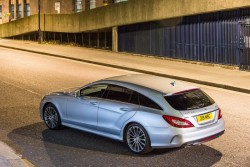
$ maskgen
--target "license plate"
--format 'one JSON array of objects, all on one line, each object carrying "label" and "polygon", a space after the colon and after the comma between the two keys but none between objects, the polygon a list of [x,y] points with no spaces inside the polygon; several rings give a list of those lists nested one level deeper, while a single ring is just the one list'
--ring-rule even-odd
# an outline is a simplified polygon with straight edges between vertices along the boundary
[{"label": "license plate", "polygon": [[196,117],[197,121],[197,122],[201,122],[213,119],[213,114],[211,113],[205,113],[207,114],[200,115]]}]

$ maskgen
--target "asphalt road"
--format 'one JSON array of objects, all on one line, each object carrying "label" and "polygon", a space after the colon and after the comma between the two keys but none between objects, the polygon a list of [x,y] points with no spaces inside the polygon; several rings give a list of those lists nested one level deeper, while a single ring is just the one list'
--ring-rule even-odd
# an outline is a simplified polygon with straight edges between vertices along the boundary
[{"label": "asphalt road", "polygon": [[0,55],[0,139],[8,144],[24,157],[37,166],[45,167],[56,166],[60,167],[73,166],[134,166],[138,167],[143,166],[188,166],[192,167],[211,166],[250,166],[250,99],[250,95],[201,85],[199,86],[206,92],[219,104],[222,109],[224,118],[226,122],[226,131],[224,135],[217,139],[198,146],[178,149],[170,149],[156,150],[147,155],[139,156],[132,153],[128,150],[125,144],[102,137],[68,128],[57,131],[48,130],[44,124],[39,118],[38,111],[39,102],[43,95],[56,90],[83,85],[101,78],[131,73],[133,72],[110,68],[78,62],[19,51],[1,48]]}]

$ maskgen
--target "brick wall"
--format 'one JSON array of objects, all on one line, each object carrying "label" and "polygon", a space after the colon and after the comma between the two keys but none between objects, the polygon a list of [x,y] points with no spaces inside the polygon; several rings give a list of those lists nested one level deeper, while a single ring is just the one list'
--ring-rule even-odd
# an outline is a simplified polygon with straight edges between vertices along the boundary
[{"label": "brick wall", "polygon": [[37,6],[38,0],[31,0],[30,3],[30,15],[33,15],[38,13],[38,4]]},{"label": "brick wall", "polygon": [[[73,0],[40,0],[41,6],[41,13],[45,13],[54,14],[58,12],[55,9],[55,4],[56,2],[60,2],[60,14],[67,14],[74,13],[75,6],[74,5]],[[30,15],[33,15],[38,13],[38,0],[26,0],[30,5]],[[6,13],[10,13],[10,11],[9,0],[0,0],[0,4],[2,2],[3,15],[6,15]],[[82,6],[83,11],[88,10],[89,10],[90,6],[90,0],[82,0],[82,2],[83,8]],[[17,4],[17,0],[11,0],[15,7],[14,12],[14,19],[11,20],[15,20],[17,15],[16,10]],[[103,0],[96,0],[96,8],[104,6]],[[19,0],[19,4],[20,2],[22,5],[22,17],[24,17],[24,0]],[[2,18],[2,22],[4,23],[9,22],[9,18],[10,17],[6,16]],[[110,3],[114,0],[106,0]]]},{"label": "brick wall", "polygon": [[104,0],[96,0],[96,8],[99,7],[100,7],[104,6],[103,1]]},{"label": "brick wall", "polygon": [[[104,6],[104,0],[94,0],[95,2],[95,8],[101,7]],[[86,8],[84,9],[89,10],[90,8],[90,4],[92,0],[85,0],[86,6]],[[112,2],[110,1],[112,0],[107,0],[108,3]]]},{"label": "brick wall", "polygon": [[[1,14],[0,20],[0,24],[2,24],[2,19],[3,15],[1,11],[0,16]],[[2,7],[2,0],[0,0],[0,4]]]},{"label": "brick wall", "polygon": [[[74,8],[72,1],[73,0],[41,0],[41,13],[46,13],[55,14],[58,12],[55,9],[55,4],[56,2],[60,2],[60,14],[65,14],[72,13]],[[34,3],[37,4],[37,2]]]},{"label": "brick wall", "polygon": [[[55,4],[56,2],[60,2],[60,14],[66,14],[73,13],[74,7],[72,1],[73,0],[40,0],[41,4],[41,13],[46,13],[53,14],[57,13],[55,9]],[[31,15],[39,13],[38,12],[38,0],[32,0],[30,3],[30,5]]]},{"label": "brick wall", "polygon": [[7,15],[9,12],[9,8],[10,8],[9,4],[9,0],[2,0],[2,11],[3,15],[2,22],[3,23],[9,22],[9,18],[11,18]]}]

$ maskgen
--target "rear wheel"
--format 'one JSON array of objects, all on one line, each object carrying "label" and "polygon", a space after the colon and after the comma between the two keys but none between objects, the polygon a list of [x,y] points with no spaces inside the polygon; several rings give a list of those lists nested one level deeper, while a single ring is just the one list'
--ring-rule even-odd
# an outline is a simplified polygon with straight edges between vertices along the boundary
[{"label": "rear wheel", "polygon": [[55,106],[51,104],[49,104],[45,106],[43,114],[44,121],[46,125],[49,129],[55,130],[60,129],[61,125],[61,121],[60,116]]},{"label": "rear wheel", "polygon": [[125,132],[126,138],[126,142],[131,151],[138,154],[144,154],[149,152],[153,150],[152,149],[150,145],[150,140],[148,135],[146,131],[140,124],[134,123],[130,125],[126,128],[126,134]]}]

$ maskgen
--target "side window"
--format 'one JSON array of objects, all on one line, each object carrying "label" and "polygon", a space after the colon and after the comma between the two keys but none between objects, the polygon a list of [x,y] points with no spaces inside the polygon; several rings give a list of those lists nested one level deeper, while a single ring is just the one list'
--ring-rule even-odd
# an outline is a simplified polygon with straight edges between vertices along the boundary
[{"label": "side window", "polygon": [[119,86],[113,85],[109,85],[107,89],[107,92],[105,92],[104,98],[112,100],[116,100],[117,101],[129,103],[131,99],[133,92],[132,90]]},{"label": "side window", "polygon": [[102,97],[102,96],[105,91],[107,87],[107,85],[94,85],[83,89],[80,91],[80,95],[81,97],[85,96],[92,97]]},{"label": "side window", "polygon": [[139,101],[141,106],[143,106],[155,109],[162,110],[163,110],[160,106],[153,101],[147,97],[141,94],[139,94]]},{"label": "side window", "polygon": [[130,100],[130,103],[134,104],[139,105],[139,94],[136,92],[134,90]]}]

